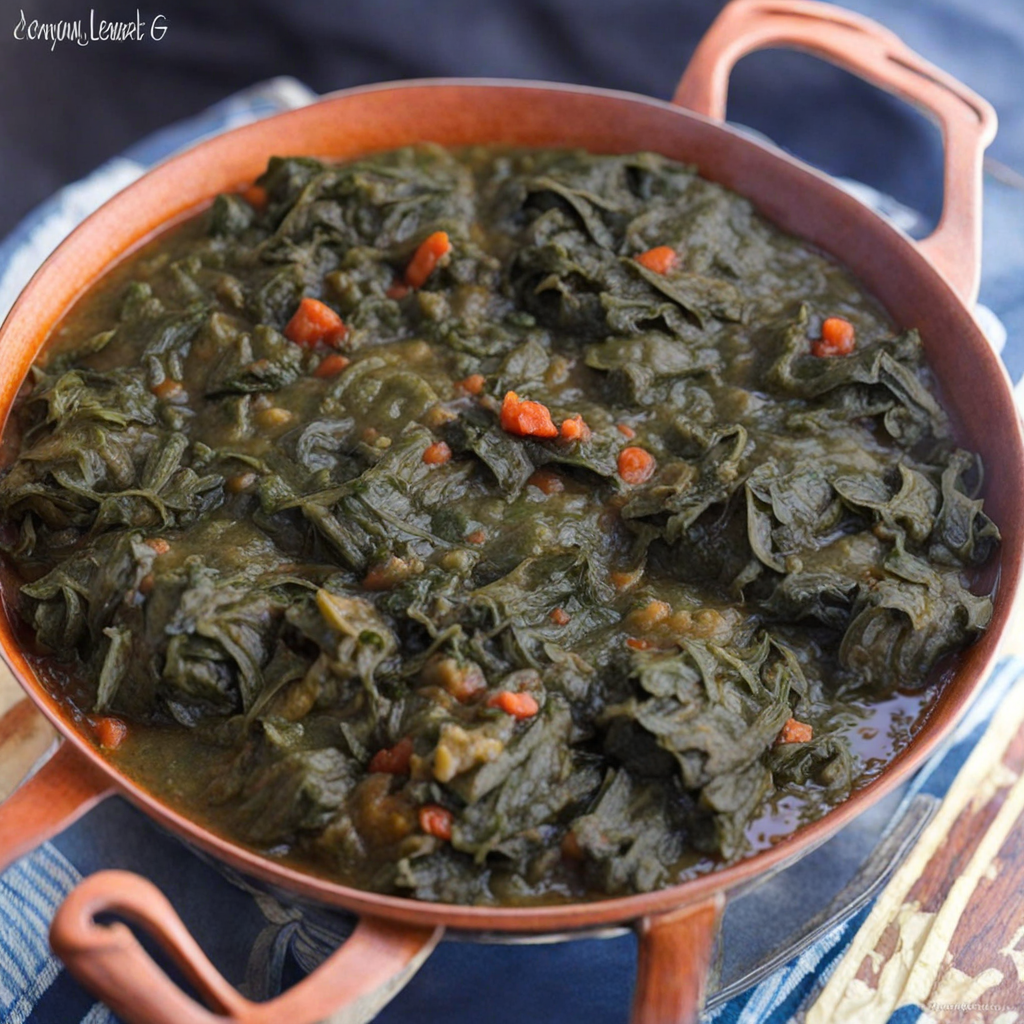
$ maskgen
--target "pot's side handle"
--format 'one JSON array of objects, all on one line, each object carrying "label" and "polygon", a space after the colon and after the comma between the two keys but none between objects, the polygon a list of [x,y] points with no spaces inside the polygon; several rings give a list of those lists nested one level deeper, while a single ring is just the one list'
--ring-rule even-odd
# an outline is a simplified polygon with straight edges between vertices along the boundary
[{"label": "pot's side handle", "polygon": [[[105,871],[90,876],[71,893],[55,915],[50,934],[51,945],[74,977],[129,1024],[312,1024],[328,1020],[333,1024],[362,1024],[373,1016],[402,988],[431,953],[444,929],[420,927],[363,917],[350,938],[311,975],[275,999],[262,1003],[251,1002],[234,989],[209,961],[160,890],[144,878],[124,871]],[[209,1008],[192,999],[151,958],[124,922],[98,923],[97,915],[114,914],[148,930],[181,968]]]},{"label": "pot's side handle", "polygon": [[995,112],[985,100],[906,46],[897,36],[870,19],[815,0],[733,0],[720,13],[695,52],[677,87],[673,102],[710,118],[724,120],[729,76],[738,59],[756,50],[777,47],[798,49],[827,60],[914,104],[941,125],[945,144],[944,203],[938,227],[918,245],[968,306],[976,300],[980,279],[982,162],[984,150],[994,137],[997,123]]},{"label": "pot's side handle", "polygon": [[[45,840],[57,834],[113,791],[109,780],[70,744],[64,741],[54,754],[35,774],[0,805],[0,871]],[[16,705],[0,723],[10,722],[10,716],[20,714],[21,705]],[[5,746],[0,743],[0,758]]]},{"label": "pot's side handle", "polygon": [[708,899],[670,912],[643,918],[638,924],[639,952],[636,984],[630,1024],[696,1024],[703,1003],[705,987],[724,903],[724,894],[717,893]]}]

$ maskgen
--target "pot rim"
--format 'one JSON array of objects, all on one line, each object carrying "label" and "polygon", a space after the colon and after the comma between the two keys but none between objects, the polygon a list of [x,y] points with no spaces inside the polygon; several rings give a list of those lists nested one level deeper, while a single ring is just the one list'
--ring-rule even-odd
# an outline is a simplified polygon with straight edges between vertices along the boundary
[{"label": "pot rim", "polygon": [[[852,818],[898,786],[942,744],[987,677],[998,655],[998,641],[1010,618],[1021,569],[1020,542],[1015,550],[1000,550],[999,577],[992,626],[974,646],[969,672],[974,682],[954,693],[952,683],[961,673],[961,666],[945,683],[933,711],[943,705],[940,725],[931,727],[931,713],[911,742],[876,777],[818,820],[796,830],[774,845],[703,875],[652,892],[543,906],[472,906],[422,901],[412,897],[385,895],[346,886],[281,863],[219,835],[157,797],[105,759],[74,726],[71,719],[30,668],[6,620],[0,623],[0,655],[26,693],[81,756],[100,769],[120,793],[153,819],[215,857],[255,877],[321,903],[367,915],[418,924],[443,924],[457,929],[510,932],[561,932],[621,923],[702,900],[792,862],[832,836]],[[944,291],[967,316],[987,357],[989,377],[1009,391],[1009,376],[956,291],[907,235],[837,185],[832,178],[760,138],[752,138],[747,132],[668,102],[630,92],[570,84],[494,78],[435,78],[370,84],[330,93],[309,106],[287,111],[209,138],[156,164],[77,226],[33,275],[0,327],[0,343],[27,310],[68,253],[91,236],[113,212],[129,212],[156,177],[190,166],[249,135],[255,138],[289,122],[298,122],[312,110],[372,94],[425,89],[508,90],[578,96],[597,101],[617,101],[647,107],[700,122],[709,130],[731,136],[740,144],[760,150],[764,159],[813,178],[830,191],[829,202],[871,222],[875,231],[887,236],[898,261],[914,263],[931,277],[930,287]],[[113,253],[98,273],[48,321],[35,329],[39,348],[81,294],[126,257],[181,218],[200,210],[214,194],[175,211]],[[1018,458],[1018,491],[1021,487],[1021,427],[1018,419],[1009,429]]]}]

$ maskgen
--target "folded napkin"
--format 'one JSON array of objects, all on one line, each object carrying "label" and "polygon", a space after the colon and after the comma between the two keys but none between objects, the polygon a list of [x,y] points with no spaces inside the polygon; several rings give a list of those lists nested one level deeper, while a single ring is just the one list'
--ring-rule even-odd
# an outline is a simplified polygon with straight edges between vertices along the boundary
[{"label": "folded napkin", "polygon": [[[222,974],[252,999],[268,998],[316,967],[353,928],[350,916],[294,904],[285,895],[265,890],[190,851],[120,799],[111,799],[0,875],[0,1020],[7,1024],[109,1024],[117,1019],[77,985],[48,950],[47,927],[57,906],[82,877],[104,868],[123,868],[144,873],[163,890]],[[943,794],[981,736],[995,708],[1024,671],[1024,660],[1005,660],[952,738],[912,783],[871,809],[824,846],[730,903],[724,918],[718,979],[712,986],[707,1022],[786,1022],[838,963],[866,915],[887,872]],[[543,945],[444,941],[420,972],[377,1019],[383,1024],[469,1024],[485,1018],[491,1024],[587,1020],[589,1024],[617,1024],[627,1018],[636,964],[636,939],[626,933]],[[214,133],[315,100],[314,94],[294,80],[281,77],[234,96],[196,117],[152,136],[37,208],[0,246],[0,319],[39,264],[71,229],[100,204],[164,157]],[[1002,318],[1024,319],[1024,255],[1010,226],[1024,209],[1024,195],[992,182],[986,196],[986,262],[1000,271],[986,277],[987,297]],[[865,187],[849,183],[851,191],[913,232],[915,215]],[[1008,343],[999,316],[980,306],[977,318],[998,350]],[[1024,343],[1005,353],[1012,368],[1024,369]],[[908,1024],[921,1016],[919,1008],[905,1007],[893,1019]]]}]

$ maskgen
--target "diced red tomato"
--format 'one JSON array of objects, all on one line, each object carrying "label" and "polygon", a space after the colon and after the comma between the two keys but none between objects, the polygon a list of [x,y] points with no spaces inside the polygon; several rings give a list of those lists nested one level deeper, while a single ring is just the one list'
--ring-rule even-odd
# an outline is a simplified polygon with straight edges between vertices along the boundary
[{"label": "diced red tomato", "polygon": [[369,762],[368,771],[372,773],[383,773],[399,775],[407,774],[409,770],[413,749],[412,739],[404,738],[390,748],[385,748],[377,751]]},{"label": "diced red tomato", "polygon": [[620,453],[618,459],[618,471],[621,478],[628,484],[635,485],[645,482],[652,476],[655,470],[655,458],[644,449],[637,447],[626,447]]},{"label": "diced red tomato", "polygon": [[791,717],[785,723],[776,740],[776,745],[809,742],[813,737],[813,726]]},{"label": "diced red tomato", "polygon": [[419,245],[405,271],[405,283],[412,288],[420,288],[432,274],[443,257],[451,251],[452,247],[448,234],[442,230],[431,234]]},{"label": "diced red tomato", "polygon": [[304,347],[313,347],[319,344],[337,345],[344,339],[348,330],[338,313],[319,300],[309,297],[304,297],[284,330],[285,336],[291,341]]},{"label": "diced red tomato", "polygon": [[842,356],[846,356],[852,353],[855,347],[855,329],[849,321],[838,317],[829,317],[822,323],[821,338],[812,342],[811,349],[813,355],[822,358]]},{"label": "diced red tomato", "polygon": [[487,699],[487,706],[497,708],[518,719],[531,718],[539,712],[539,706],[536,700],[531,694],[524,692],[500,691]]},{"label": "diced red tomato", "polygon": [[541,438],[553,438],[558,436],[559,432],[552,419],[549,410],[542,403],[520,399],[514,391],[508,391],[504,397],[500,413],[500,425],[506,432],[519,436],[529,436]]},{"label": "diced red tomato", "polygon": [[636,261],[653,272],[661,274],[666,274],[675,266],[678,260],[678,254],[670,246],[657,246],[640,254],[635,257]]},{"label": "diced red tomato", "polygon": [[435,804],[428,804],[419,809],[418,818],[421,831],[446,841],[451,840],[453,817],[452,813],[447,809]]}]

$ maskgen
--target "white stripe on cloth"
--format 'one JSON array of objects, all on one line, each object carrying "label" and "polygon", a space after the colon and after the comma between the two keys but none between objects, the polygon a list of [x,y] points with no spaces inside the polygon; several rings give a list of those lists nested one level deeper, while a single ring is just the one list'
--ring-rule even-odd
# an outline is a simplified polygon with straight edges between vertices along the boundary
[{"label": "white stripe on cloth", "polygon": [[116,1019],[113,1014],[106,1006],[101,1003],[96,1003],[81,1020],[80,1024],[116,1024]]},{"label": "white stripe on cloth", "polygon": [[23,1024],[29,1017],[36,1003],[60,972],[61,966],[48,947],[48,925],[58,906],[83,877],[52,844],[46,843],[11,866],[0,878],[0,931],[4,938],[0,951],[0,1019],[6,1024]]},{"label": "white stripe on cloth", "polygon": [[814,975],[822,959],[838,944],[845,944],[850,930],[849,922],[843,922],[829,932],[788,966],[777,972],[756,987],[747,1000],[742,1010],[736,1018],[735,1024],[764,1024],[774,1020],[782,1005],[797,986],[806,978]]}]

